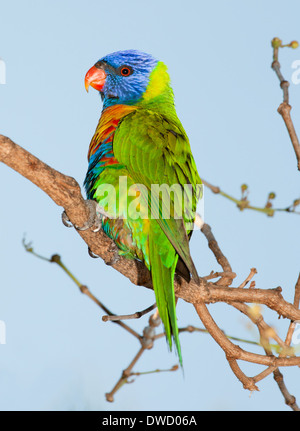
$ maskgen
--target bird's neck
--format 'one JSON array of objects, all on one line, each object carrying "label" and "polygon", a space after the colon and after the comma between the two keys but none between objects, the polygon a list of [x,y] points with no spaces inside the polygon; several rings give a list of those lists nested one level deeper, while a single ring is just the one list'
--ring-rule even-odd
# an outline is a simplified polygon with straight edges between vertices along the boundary
[{"label": "bird's neck", "polygon": [[99,121],[95,132],[90,144],[88,155],[88,160],[99,150],[100,146],[104,144],[108,145],[112,143],[113,136],[118,125],[120,120],[124,117],[132,112],[138,108],[135,106],[119,105],[116,105],[103,109],[102,114]]},{"label": "bird's neck", "polygon": [[170,79],[169,75],[167,71],[167,66],[162,62],[158,62],[155,68],[152,72],[149,78],[149,82],[147,87],[141,98],[138,102],[137,105],[144,108],[161,114],[166,117],[170,118],[177,119],[174,101],[174,96],[173,91],[170,84]]},{"label": "bird's neck", "polygon": [[173,91],[170,84],[170,78],[167,71],[167,67],[164,63],[159,61],[149,76],[149,80],[145,91],[144,91],[139,99],[119,99],[116,97],[104,97],[102,93],[103,103],[103,113],[109,112],[113,107],[124,106],[142,108],[159,113],[177,123],[178,119],[175,108]]}]

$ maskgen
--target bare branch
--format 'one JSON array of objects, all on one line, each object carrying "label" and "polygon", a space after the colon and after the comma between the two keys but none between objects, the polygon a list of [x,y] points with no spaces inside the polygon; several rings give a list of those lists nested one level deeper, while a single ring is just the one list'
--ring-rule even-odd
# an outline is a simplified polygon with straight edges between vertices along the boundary
[{"label": "bare branch", "polygon": [[269,195],[266,205],[262,207],[250,205],[250,202],[248,198],[249,194],[245,195],[243,192],[246,186],[248,192],[248,186],[244,184],[241,185],[242,193],[241,199],[236,198],[229,194],[225,192],[218,186],[213,185],[204,179],[202,177],[202,183],[214,193],[224,197],[232,202],[236,204],[240,211],[246,210],[253,210],[271,217],[277,212],[281,212],[292,213],[300,216],[300,211],[296,211],[297,206],[300,205],[300,199],[294,199],[293,203],[288,206],[284,208],[274,208],[270,201],[271,201],[270,196],[276,197],[272,191]]},{"label": "bare branch", "polygon": [[278,38],[274,38],[272,41],[273,53],[273,61],[271,66],[278,78],[280,82],[280,86],[283,91],[283,101],[278,108],[278,112],[282,117],[288,131],[290,139],[294,149],[297,160],[298,171],[300,168],[300,146],[298,138],[291,117],[290,112],[292,108],[289,102],[289,95],[288,90],[289,86],[289,82],[285,80],[281,72],[280,65],[278,60],[279,48],[287,46],[295,48],[298,47],[298,42],[294,41],[287,45],[282,45],[282,41]]},{"label": "bare branch", "polygon": [[152,305],[141,311],[138,311],[132,314],[122,315],[106,315],[102,317],[102,320],[106,322],[109,321],[115,321],[124,320],[137,319],[141,318],[141,317],[156,308],[156,303]]},{"label": "bare branch", "polygon": [[[219,275],[220,279],[213,283],[208,281],[213,275],[200,278],[198,285],[192,280],[188,283],[178,275],[175,276],[175,293],[177,297],[193,304],[206,329],[224,351],[231,368],[244,387],[250,390],[257,390],[256,383],[278,367],[300,365],[300,358],[296,356],[273,356],[268,349],[266,356],[246,351],[233,343],[215,323],[205,304],[212,304],[216,302],[224,302],[240,310],[257,324],[261,335],[261,339],[269,340],[264,331],[269,328],[261,318],[251,316],[250,307],[245,303],[253,303],[264,304],[279,315],[292,321],[300,320],[300,312],[298,308],[299,289],[296,289],[294,305],[285,301],[281,293],[281,288],[267,289],[247,288],[247,284],[254,275],[254,269],[239,287],[230,287],[235,275],[232,271],[230,263],[222,251],[215,238],[209,225],[201,223],[201,231],[206,237],[210,248],[223,270]],[[48,194],[55,203],[64,208],[72,224],[82,226],[89,217],[89,213],[77,182],[73,178],[63,175],[42,162],[7,138],[0,135],[0,160],[31,181]],[[118,260],[113,263],[112,267],[131,280],[133,284],[142,285],[148,288],[152,288],[150,273],[142,262],[127,259],[121,256]],[[76,231],[82,238],[94,254],[99,256],[106,262],[112,262],[114,255],[114,243],[102,231],[96,232],[89,229],[85,231]],[[107,396],[107,400],[112,400],[114,394],[124,383],[132,371],[133,367],[146,349],[151,348],[155,339],[154,333],[148,337],[144,333],[143,337],[137,335],[141,343],[141,347],[111,392]],[[255,377],[247,377],[240,368],[238,364],[239,360],[265,365],[267,369]],[[100,306],[100,302],[89,292],[88,287],[81,285],[78,281],[80,290],[87,295]],[[273,336],[282,348],[286,347],[285,343],[275,334]],[[149,324],[150,330],[153,322],[150,318]],[[115,321],[123,326],[123,322]],[[107,314],[113,315],[108,309]],[[53,256],[51,261],[56,261]]]},{"label": "bare branch", "polygon": [[284,382],[283,376],[279,369],[277,368],[274,372],[274,379],[278,385],[284,397],[285,401],[285,403],[295,411],[300,411],[300,410],[297,404],[296,405],[296,400],[294,396],[290,394]]},{"label": "bare branch", "polygon": [[239,287],[240,288],[241,288],[245,287],[257,272],[256,268],[251,268],[250,273],[247,278],[243,281]]}]

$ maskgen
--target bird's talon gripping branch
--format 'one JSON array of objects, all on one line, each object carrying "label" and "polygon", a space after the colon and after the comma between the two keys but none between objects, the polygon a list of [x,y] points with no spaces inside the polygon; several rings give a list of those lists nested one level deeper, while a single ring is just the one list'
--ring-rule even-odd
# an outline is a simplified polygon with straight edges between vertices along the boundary
[{"label": "bird's talon gripping branch", "polygon": [[88,253],[90,256],[91,257],[97,259],[95,258],[99,258],[99,256],[93,253],[89,247],[88,248]]},{"label": "bird's talon gripping branch", "polygon": [[112,244],[107,250],[110,255],[112,252],[112,257],[105,260],[106,265],[111,266],[115,265],[119,260],[120,258],[119,251],[118,247],[114,244]]},{"label": "bird's talon gripping branch", "polygon": [[70,221],[65,211],[63,211],[62,216],[61,214],[63,224],[67,227],[69,228],[73,227],[73,225]]},{"label": "bird's talon gripping branch", "polygon": [[95,201],[91,200],[86,200],[85,203],[89,210],[89,217],[87,221],[88,222],[85,222],[83,226],[80,227],[75,225],[73,226],[79,231],[84,231],[94,226],[96,221],[97,216],[96,209],[97,204]]},{"label": "bird's talon gripping branch", "polygon": [[120,257],[118,251],[115,251],[113,256],[111,260],[105,261],[106,265],[111,266],[113,266],[119,261]]},{"label": "bird's talon gripping branch", "polygon": [[84,231],[94,226],[93,232],[97,232],[101,229],[102,223],[101,211],[99,212],[95,209],[97,209],[97,204],[95,201],[91,200],[86,200],[85,202],[89,210],[89,217],[87,221],[88,222],[85,222],[83,226],[81,226],[73,225],[70,221],[65,211],[63,211],[62,216],[62,221],[65,226],[71,228],[69,227],[73,227],[77,230],[80,231]]},{"label": "bird's talon gripping branch", "polygon": [[100,218],[97,214],[96,220],[94,224],[95,228],[91,230],[95,233],[100,231],[102,227],[102,221],[101,216]]}]

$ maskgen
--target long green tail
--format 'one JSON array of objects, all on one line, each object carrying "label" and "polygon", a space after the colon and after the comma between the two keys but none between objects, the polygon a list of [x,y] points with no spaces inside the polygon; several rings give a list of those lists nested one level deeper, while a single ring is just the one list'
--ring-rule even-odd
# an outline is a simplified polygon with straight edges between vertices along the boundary
[{"label": "long green tail", "polygon": [[176,306],[174,290],[174,278],[176,266],[178,258],[174,250],[174,257],[173,264],[169,267],[164,265],[162,256],[158,252],[159,244],[155,243],[153,236],[150,235],[149,249],[151,269],[152,281],[155,294],[157,307],[165,330],[167,341],[171,351],[172,349],[172,337],[173,337],[179,359],[180,364],[182,367],[182,360],[181,349],[179,339],[176,315]]}]

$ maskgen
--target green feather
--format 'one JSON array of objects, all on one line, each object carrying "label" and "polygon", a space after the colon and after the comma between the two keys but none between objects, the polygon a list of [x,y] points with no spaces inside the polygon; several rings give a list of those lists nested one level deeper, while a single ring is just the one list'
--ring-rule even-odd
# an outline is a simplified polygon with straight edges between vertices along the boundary
[{"label": "green feather", "polygon": [[[152,184],[163,184],[172,185],[178,183],[182,185],[191,183],[197,194],[196,184],[201,184],[191,152],[188,139],[180,123],[168,122],[162,115],[141,109],[125,117],[117,129],[113,145],[115,157],[126,166],[133,181],[145,185],[150,192]],[[152,212],[165,234],[192,274],[195,280],[198,281],[198,275],[190,254],[188,236],[183,224],[183,219],[165,218],[161,217],[164,205],[162,201],[156,203],[152,201]],[[176,145],[169,136],[171,133],[176,140]],[[169,145],[170,139],[173,144],[171,149]]]},{"label": "green feather", "polygon": [[[113,143],[113,151],[118,161],[125,166],[132,181],[137,184],[144,184],[150,193],[152,184],[166,184],[170,186],[174,184],[191,184],[195,195],[199,198],[197,184],[201,184],[192,154],[187,136],[178,119],[172,115],[172,120],[168,120],[164,115],[148,110],[140,108],[123,118],[116,131]],[[171,349],[173,337],[181,365],[182,359],[177,326],[174,287],[174,276],[179,254],[182,260],[195,280],[198,281],[198,275],[189,250],[189,238],[184,219],[178,219],[174,218],[175,205],[174,196],[170,196],[170,200],[173,205],[173,213],[170,218],[161,217],[165,208],[165,203],[161,198],[148,200],[145,191],[141,190],[155,218],[150,220],[149,247],[149,254],[148,259],[158,308],[165,330],[169,346]],[[187,219],[192,218],[192,214],[187,213]],[[196,203],[192,209],[196,210]],[[181,198],[177,196],[177,200]]]},{"label": "green feather", "polygon": [[182,365],[182,357],[179,339],[176,315],[176,304],[174,290],[174,275],[177,262],[178,256],[175,256],[174,250],[170,243],[168,246],[170,251],[173,251],[173,264],[169,267],[165,266],[164,263],[163,258],[157,249],[157,242],[155,232],[150,232],[149,239],[149,250],[151,270],[152,279],[158,310],[165,329],[166,336],[170,350],[172,350],[172,335],[174,340],[181,367]]}]

